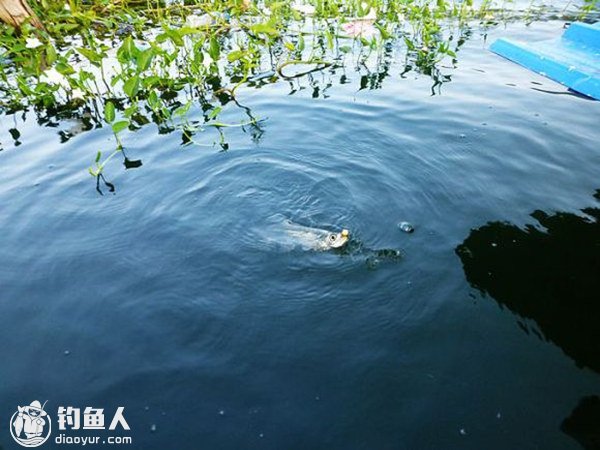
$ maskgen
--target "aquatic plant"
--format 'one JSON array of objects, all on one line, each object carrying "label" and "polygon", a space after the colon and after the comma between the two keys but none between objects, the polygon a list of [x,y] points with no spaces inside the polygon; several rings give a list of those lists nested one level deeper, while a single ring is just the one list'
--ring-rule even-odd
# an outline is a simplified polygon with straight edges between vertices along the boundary
[{"label": "aquatic plant", "polygon": [[[487,0],[476,6],[469,0],[459,2],[446,0],[307,0],[303,2],[294,0],[235,0],[170,2],[130,0],[111,2],[100,0],[71,0],[67,2],[42,0],[36,13],[44,21],[44,30],[25,24],[18,29],[0,25],[0,112],[9,113],[29,109],[40,115],[76,115],[85,119],[87,128],[110,126],[115,137],[115,150],[103,161],[101,150],[89,172],[98,179],[109,160],[122,152],[124,132],[138,129],[152,122],[158,126],[159,133],[180,132],[183,145],[220,145],[225,151],[228,147],[224,134],[227,127],[242,126],[258,138],[262,133],[260,121],[238,98],[238,88],[282,80],[290,82],[318,71],[331,71],[345,67],[374,67],[368,75],[361,77],[361,88],[380,87],[393,58],[404,58],[405,68],[432,77],[434,89],[448,79],[439,69],[440,62],[456,63],[457,53],[472,25],[484,29],[497,23],[498,10]],[[218,116],[228,104],[239,108],[243,115],[237,123],[223,123]],[[217,130],[218,138],[211,143],[194,137],[207,129]],[[585,3],[584,12],[594,10],[596,0]],[[201,112],[202,118],[191,121],[189,111]]]}]

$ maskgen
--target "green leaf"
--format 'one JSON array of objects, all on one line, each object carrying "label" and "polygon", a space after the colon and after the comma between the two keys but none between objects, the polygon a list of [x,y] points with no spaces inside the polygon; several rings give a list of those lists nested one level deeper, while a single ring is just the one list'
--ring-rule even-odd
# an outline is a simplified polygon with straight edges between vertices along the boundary
[{"label": "green leaf", "polygon": [[305,42],[304,38],[302,34],[300,34],[297,46],[297,48],[301,53],[305,48]]},{"label": "green leaf", "polygon": [[235,51],[230,52],[227,56],[228,61],[231,62],[237,61],[243,57],[245,53],[243,51],[239,50],[235,50]]},{"label": "green leaf", "polygon": [[98,66],[99,66],[102,60],[102,56],[96,53],[92,50],[85,48],[77,48],[76,50],[83,56],[89,60],[93,65]]},{"label": "green leaf", "polygon": [[22,76],[18,75],[17,78],[17,83],[22,93],[27,96],[33,95],[33,91],[29,88],[28,84]]},{"label": "green leaf", "polygon": [[210,56],[215,62],[218,61],[220,54],[220,46],[218,41],[215,36],[211,36],[210,41],[209,47],[209,51],[208,52]]},{"label": "green leaf", "polygon": [[178,108],[173,112],[173,116],[177,117],[178,116],[182,116],[186,115],[190,108],[192,104],[193,103],[189,102],[188,103]]},{"label": "green leaf", "polygon": [[140,51],[136,46],[131,36],[127,36],[124,40],[121,46],[118,50],[117,55],[119,62],[124,63],[134,61],[137,57]]},{"label": "green leaf", "polygon": [[159,105],[159,100],[158,96],[154,90],[149,93],[148,100],[147,100],[149,105],[152,109],[156,109]]},{"label": "green leaf", "polygon": [[113,103],[109,101],[105,104],[104,112],[104,116],[107,123],[111,123],[114,121],[115,117],[115,107]]},{"label": "green leaf", "polygon": [[136,60],[137,69],[138,73],[141,73],[148,69],[154,56],[154,51],[152,48],[148,48],[148,49],[140,52],[137,57]]},{"label": "green leaf", "polygon": [[138,108],[137,103],[134,103],[127,108],[126,108],[124,112],[124,116],[129,119],[130,118],[137,112]]},{"label": "green leaf", "polygon": [[182,38],[182,34],[176,29],[167,29],[166,33],[173,43],[178,47],[185,45]]},{"label": "green leaf", "polygon": [[48,44],[46,48],[46,61],[49,66],[53,65],[57,58],[57,54],[56,50],[52,44]]},{"label": "green leaf", "polygon": [[261,23],[250,26],[250,30],[255,33],[258,34],[264,34],[270,36],[275,37],[279,36],[279,32],[272,25],[268,23]]},{"label": "green leaf", "polygon": [[102,152],[100,151],[98,151],[96,157],[95,161],[97,164],[100,160],[102,155]]},{"label": "green leaf", "polygon": [[119,121],[114,123],[112,126],[112,130],[114,134],[117,134],[125,129],[129,126],[129,121],[125,120],[121,121]]},{"label": "green leaf", "polygon": [[137,94],[139,90],[139,75],[138,77],[137,75],[132,77],[124,83],[123,90],[128,97],[130,98],[134,98]]},{"label": "green leaf", "polygon": [[71,65],[65,62],[60,61],[62,62],[58,62],[55,66],[56,70],[63,75],[70,75],[74,73],[75,73],[75,71]]},{"label": "green leaf", "polygon": [[209,121],[217,117],[222,110],[222,107],[219,106],[210,111],[210,112],[207,117]]},{"label": "green leaf", "polygon": [[327,29],[325,33],[326,35],[328,46],[329,49],[332,50],[334,46],[333,40],[333,36],[329,29]]},{"label": "green leaf", "polygon": [[375,24],[375,26],[380,32],[382,38],[384,39],[388,39],[392,37],[392,35],[388,32],[386,28],[379,24]]}]

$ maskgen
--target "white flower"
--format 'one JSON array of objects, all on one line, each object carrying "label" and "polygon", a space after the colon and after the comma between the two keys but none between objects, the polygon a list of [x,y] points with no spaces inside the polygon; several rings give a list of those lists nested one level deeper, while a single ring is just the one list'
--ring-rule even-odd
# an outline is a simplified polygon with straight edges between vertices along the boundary
[{"label": "white flower", "polygon": [[295,10],[306,15],[312,15],[314,14],[316,10],[314,6],[309,4],[293,4],[292,7]]},{"label": "white flower", "polygon": [[70,11],[71,11],[71,8],[69,3],[66,3],[64,7],[65,10]]},{"label": "white flower", "polygon": [[43,44],[38,38],[34,37],[30,38],[27,38],[26,41],[26,48],[32,48],[30,49],[36,48],[43,45]]}]

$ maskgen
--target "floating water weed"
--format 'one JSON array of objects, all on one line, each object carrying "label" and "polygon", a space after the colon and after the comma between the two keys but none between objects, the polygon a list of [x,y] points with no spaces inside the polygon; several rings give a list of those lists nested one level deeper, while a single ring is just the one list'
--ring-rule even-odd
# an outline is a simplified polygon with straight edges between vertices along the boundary
[{"label": "floating water weed", "polygon": [[[208,3],[198,2],[123,1],[117,2],[71,0],[65,4],[58,2],[42,2],[37,12],[44,20],[45,30],[39,30],[27,24],[18,29],[0,25],[0,113],[29,110],[39,115],[59,114],[80,117],[93,127],[110,126],[115,137],[117,153],[123,146],[123,135],[153,122],[161,133],[181,132],[183,144],[227,146],[223,129],[238,125],[251,132],[253,137],[261,136],[260,121],[249,109],[241,105],[238,95],[240,87],[278,81],[297,82],[318,71],[333,76],[337,67],[367,68],[367,73],[360,77],[360,88],[380,88],[393,60],[404,60],[405,72],[411,71],[433,78],[432,93],[450,78],[441,71],[440,63],[446,59],[448,68],[455,65],[458,51],[475,26],[483,30],[496,23],[497,10],[486,0],[477,9],[470,0],[459,2],[439,1],[342,0],[338,2],[274,0],[256,2],[247,0],[222,0]],[[236,108],[243,114],[237,124],[225,123],[217,119],[222,110]],[[218,130],[218,140],[200,139],[195,135],[208,129]],[[595,0],[585,3],[585,12],[590,13],[596,5]],[[97,177],[106,162],[89,171]]]}]

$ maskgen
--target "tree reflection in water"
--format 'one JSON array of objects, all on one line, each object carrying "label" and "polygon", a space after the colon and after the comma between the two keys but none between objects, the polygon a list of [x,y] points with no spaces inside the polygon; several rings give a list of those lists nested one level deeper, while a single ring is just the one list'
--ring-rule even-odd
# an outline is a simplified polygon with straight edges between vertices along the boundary
[{"label": "tree reflection in water", "polygon": [[[582,215],[560,212],[550,214],[536,210],[532,215],[539,225],[528,225],[523,229],[506,222],[492,222],[472,231],[464,242],[455,249],[461,260],[467,280],[473,287],[490,296],[501,306],[505,306],[520,317],[535,321],[539,331],[518,320],[521,328],[557,345],[580,367],[587,367],[600,374],[600,207],[590,207],[582,210]],[[587,449],[599,449],[600,411],[600,400],[596,396],[583,398],[577,407],[563,423],[561,429],[582,444]],[[596,200],[600,200],[600,189],[595,194]]]}]

